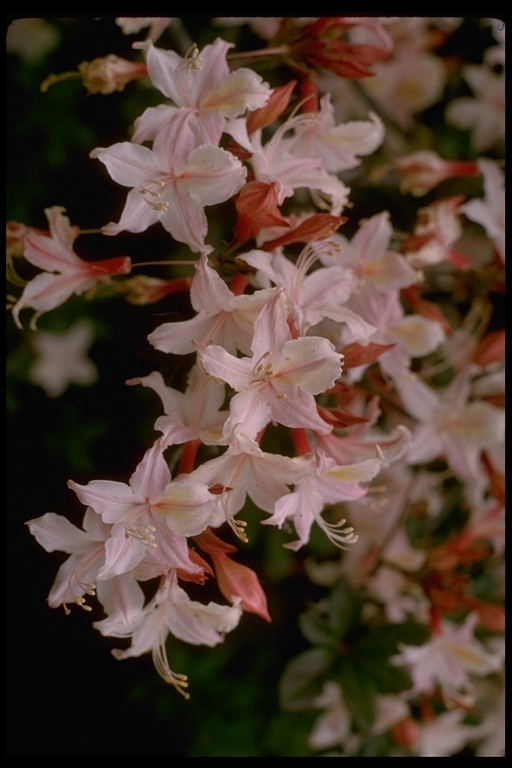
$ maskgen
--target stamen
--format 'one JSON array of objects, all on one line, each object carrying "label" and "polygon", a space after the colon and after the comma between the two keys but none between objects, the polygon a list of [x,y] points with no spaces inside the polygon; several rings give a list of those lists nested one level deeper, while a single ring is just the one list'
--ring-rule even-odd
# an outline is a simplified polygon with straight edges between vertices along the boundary
[{"label": "stamen", "polygon": [[249,541],[248,537],[244,529],[247,524],[246,521],[236,519],[229,516],[228,523],[232,528],[236,536],[244,543],[248,543]]},{"label": "stamen", "polygon": [[270,354],[271,356],[271,351],[267,351],[262,355],[256,363],[253,369],[254,379],[256,381],[260,380],[264,381],[268,379],[269,377],[274,375],[274,370],[271,362],[264,364],[263,362]]},{"label": "stamen", "polygon": [[73,601],[80,607],[84,610],[89,612],[92,611],[92,607],[87,605],[85,601],[85,598],[76,596]]},{"label": "stamen", "polygon": [[154,541],[155,537],[152,533],[156,530],[154,526],[146,524],[140,524],[136,525],[130,525],[125,528],[125,538],[135,538],[148,547],[154,548],[158,546]]},{"label": "stamen", "polygon": [[[149,196],[157,199],[161,197],[161,192],[157,190],[165,187],[165,183],[160,179],[155,179],[153,180],[148,180],[141,185],[138,191],[144,198],[145,202],[156,211],[163,212],[168,210],[169,206],[169,202],[167,201],[154,202],[146,197]],[[157,186],[156,190],[152,187]]]},{"label": "stamen", "polygon": [[185,55],[184,59],[177,68],[176,72],[179,73],[186,69],[190,69],[198,71],[202,69],[203,58],[199,56],[199,50],[196,44],[193,43]]}]

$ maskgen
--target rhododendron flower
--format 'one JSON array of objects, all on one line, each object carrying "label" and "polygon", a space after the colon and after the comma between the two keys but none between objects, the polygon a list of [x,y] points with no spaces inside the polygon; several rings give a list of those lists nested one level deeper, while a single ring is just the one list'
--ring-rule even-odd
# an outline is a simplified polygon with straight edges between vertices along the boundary
[{"label": "rhododendron flower", "polygon": [[390,291],[406,287],[417,282],[418,275],[405,259],[402,254],[390,247],[393,232],[389,212],[384,211],[362,222],[354,235],[350,240],[340,233],[336,233],[332,238],[337,247],[331,251],[319,250],[319,258],[326,267],[335,264],[351,268],[358,281],[360,292],[364,286],[370,285],[381,291]]},{"label": "rhododendron flower", "polygon": [[505,175],[497,163],[482,157],[477,164],[483,175],[484,195],[483,199],[472,199],[460,205],[459,211],[471,220],[481,225],[485,230],[488,236],[493,242],[497,253],[504,265],[505,261]]},{"label": "rhododendron flower", "polygon": [[191,481],[186,474],[171,480],[171,474],[162,454],[166,444],[159,440],[147,451],[127,484],[116,481],[93,480],[84,486],[70,480],[68,484],[82,502],[90,506],[100,515],[104,522],[112,525],[111,534],[106,544],[106,555],[105,564],[98,575],[102,580],[130,571],[138,565],[151,548],[151,555],[162,564],[194,573],[201,569],[190,558],[186,537],[196,535],[209,525],[216,502],[216,497],[210,493],[205,485]]},{"label": "rhododendron flower", "polygon": [[375,113],[370,112],[368,121],[351,121],[344,123],[336,124],[333,107],[329,94],[324,94],[320,100],[320,110],[316,113],[311,113],[311,120],[300,120],[295,127],[295,133],[289,144],[295,154],[307,157],[317,157],[322,160],[324,168],[329,172],[338,173],[357,167],[361,163],[360,156],[365,156],[373,153],[382,143],[384,136],[384,126],[380,118]]},{"label": "rhododendron flower", "polygon": [[186,391],[182,392],[166,385],[160,372],[155,371],[144,377],[127,380],[128,385],[141,384],[154,390],[161,400],[165,415],[158,417],[155,423],[155,429],[162,431],[162,439],[167,446],[199,439],[203,444],[215,444],[221,441],[224,421],[229,412],[220,410],[225,398],[225,386],[206,375],[196,366],[190,372]]},{"label": "rhododendron flower", "polygon": [[226,351],[234,353],[237,349],[245,353],[249,352],[254,330],[254,323],[261,310],[276,293],[275,289],[260,291],[250,294],[235,295],[209,263],[204,253],[195,264],[195,274],[190,291],[190,300],[197,314],[192,319],[175,322],[163,323],[148,335],[149,342],[157,349],[165,353],[184,354],[195,352],[194,341],[206,344],[211,342],[223,347]]},{"label": "rhododendron flower", "polygon": [[478,152],[485,152],[498,142],[504,140],[505,120],[505,72],[496,73],[491,66],[480,66],[473,64],[468,64],[463,69],[463,75],[473,92],[474,97],[466,96],[455,99],[448,104],[445,114],[447,122],[461,129],[467,129],[471,131],[473,147]]},{"label": "rhododendron flower", "polygon": [[93,287],[97,282],[106,282],[114,275],[128,274],[131,270],[131,261],[129,257],[118,257],[97,261],[85,261],[71,249],[78,234],[78,227],[71,226],[64,208],[57,206],[45,209],[50,229],[50,237],[34,231],[29,231],[24,240],[24,255],[27,261],[45,271],[31,279],[25,287],[22,294],[12,309],[12,315],[18,327],[22,327],[19,317],[21,310],[25,308],[36,309],[36,314],[31,318],[30,327],[35,330],[37,319],[43,314],[61,305],[74,294],[79,295]]},{"label": "rhododendron flower", "polygon": [[301,153],[295,153],[292,141],[285,139],[285,134],[303,121],[311,118],[299,116],[288,120],[275,131],[271,141],[263,143],[261,130],[256,131],[248,138],[231,133],[242,146],[249,146],[251,151],[250,162],[256,180],[270,183],[275,182],[279,191],[278,202],[280,206],[285,199],[292,196],[297,189],[308,188],[313,198],[322,201],[322,206],[333,215],[338,216],[348,202],[349,189],[336,175],[328,172],[319,158],[304,157]]},{"label": "rhododendron flower", "polygon": [[129,142],[121,142],[108,148],[96,148],[89,155],[104,163],[113,179],[120,184],[131,188],[120,220],[117,224],[111,223],[103,227],[103,233],[113,236],[123,231],[142,232],[158,221],[175,239],[188,245],[193,252],[209,252],[213,249],[204,242],[208,229],[204,207],[228,200],[242,188],[247,172],[238,159],[222,148],[208,144],[196,145],[188,120],[188,110],[179,110],[155,139],[152,149]]},{"label": "rhododendron flower", "polygon": [[228,439],[234,430],[241,431],[246,437],[255,438],[259,431],[272,421],[291,427],[304,427],[323,433],[331,432],[331,427],[317,415],[315,396],[331,388],[341,373],[341,357],[329,341],[320,337],[304,337],[293,339],[287,323],[283,292],[279,292],[262,310],[255,323],[253,341],[251,347],[252,357],[236,358],[220,346],[196,344],[201,364],[207,373],[226,382],[237,392],[230,402],[230,415],[225,423],[224,434]]},{"label": "rhododendron flower", "polygon": [[243,67],[230,71],[225,54],[234,45],[218,37],[213,43],[206,46],[199,52],[195,46],[189,55],[182,57],[173,51],[158,49],[149,42],[134,46],[144,49],[149,76],[154,86],[177,106],[162,105],[148,109],[136,120],[133,141],[140,143],[149,139],[154,139],[170,118],[180,109],[187,115],[188,123],[197,143],[218,144],[227,120],[236,118],[248,111],[260,108],[267,102],[271,92],[270,86],[254,71]]},{"label": "rhododendron flower", "polygon": [[211,487],[220,485],[225,492],[219,501],[217,517],[211,523],[212,527],[217,527],[227,521],[240,539],[247,540],[243,524],[234,518],[245,506],[248,495],[260,509],[269,513],[273,513],[276,502],[290,491],[288,486],[300,481],[309,465],[308,460],[303,457],[291,457],[263,451],[256,441],[236,430],[231,436],[228,448],[222,455],[203,462],[191,474],[192,478]]},{"label": "rhododendron flower", "polygon": [[478,164],[473,161],[452,161],[446,160],[432,150],[421,150],[394,159],[395,168],[400,177],[400,188],[402,192],[411,194],[415,196],[423,196],[443,181],[452,177],[471,176],[479,175]]},{"label": "rhododendron flower", "polygon": [[[243,254],[238,258],[257,270],[252,282],[264,288],[270,287],[271,283],[284,290],[288,301],[290,315],[297,333],[305,335],[309,329],[325,318],[329,318],[339,323],[346,323],[358,339],[366,339],[375,331],[375,327],[363,319],[346,305],[355,283],[353,271],[349,268],[335,265],[317,269],[308,273],[309,269],[318,259],[321,246],[313,244],[302,251],[295,263],[278,250],[271,253],[255,250]],[[324,252],[331,253],[330,244],[326,243]]]},{"label": "rhododendron flower", "polygon": [[124,650],[114,649],[113,654],[117,659],[136,657],[148,652],[152,653],[153,661],[158,672],[165,681],[173,685],[186,699],[190,696],[183,690],[188,686],[186,676],[174,673],[169,666],[166,649],[166,641],[169,634],[189,644],[214,646],[223,641],[225,633],[234,630],[238,624],[242,614],[240,599],[234,599],[232,605],[222,605],[212,602],[205,604],[192,600],[178,584],[176,571],[172,570],[163,578],[155,596],[139,612],[137,618],[128,624],[120,622],[117,627],[110,626],[109,637],[131,638],[131,646]]},{"label": "rhododendron flower", "polygon": [[353,527],[345,527],[345,518],[332,524],[321,515],[326,505],[335,505],[340,502],[361,498],[368,491],[361,483],[371,481],[380,471],[381,463],[378,458],[364,460],[355,464],[337,465],[334,459],[329,458],[322,449],[317,449],[311,457],[309,467],[292,492],[278,500],[273,516],[261,522],[268,525],[282,526],[287,519],[292,520],[298,537],[296,541],[283,545],[290,549],[297,550],[308,542],[312,525],[316,523],[331,542],[342,549],[358,540]]},{"label": "rhododendron flower", "polygon": [[417,422],[411,429],[412,434],[411,443],[406,454],[407,462],[413,464],[424,463],[442,456],[461,479],[466,480],[469,485],[486,486],[480,455],[481,451],[503,442],[505,423],[503,410],[481,400],[470,400],[470,372],[465,368],[448,386],[437,390],[430,387],[412,372],[404,372],[403,376],[394,379],[404,405]]},{"label": "rhododendron flower", "polygon": [[397,655],[393,657],[393,662],[398,666],[405,666],[410,672],[414,684],[409,695],[420,693],[431,693],[439,686],[447,707],[457,703],[464,703],[471,706],[473,702],[473,676],[485,675],[498,669],[500,665],[499,655],[486,648],[484,644],[474,637],[474,630],[478,620],[477,613],[470,613],[461,625],[446,621],[441,622],[440,630],[433,635],[429,641],[420,646],[404,645]]},{"label": "rhododendron flower", "polygon": [[95,595],[96,585],[99,575],[105,563],[105,545],[111,534],[111,525],[104,522],[91,508],[86,508],[83,520],[83,530],[75,526],[64,516],[53,513],[47,513],[40,517],[29,520],[26,524],[40,545],[48,552],[59,551],[67,553],[69,556],[59,569],[48,596],[48,605],[53,608],[63,605],[67,611],[67,604],[74,603],[91,611],[90,606],[86,606],[84,595]]},{"label": "rhododendron flower", "polygon": [[70,384],[89,385],[94,383],[98,377],[98,371],[92,360],[86,356],[94,337],[94,329],[91,323],[84,319],[78,321],[65,332],[61,333],[41,331],[34,335],[31,341],[36,353],[36,358],[32,364],[29,375],[31,381],[42,387],[48,396],[54,398],[64,393]]}]

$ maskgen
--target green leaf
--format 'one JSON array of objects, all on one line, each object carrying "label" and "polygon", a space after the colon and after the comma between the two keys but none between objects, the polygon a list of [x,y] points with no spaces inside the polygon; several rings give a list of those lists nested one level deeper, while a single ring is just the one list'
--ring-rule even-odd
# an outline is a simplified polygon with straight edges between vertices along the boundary
[{"label": "green leaf", "polygon": [[336,666],[337,678],[342,690],[345,702],[350,711],[355,722],[361,731],[365,732],[370,729],[375,717],[375,698],[376,690],[372,679],[364,668],[358,665],[349,656],[342,656]]},{"label": "green leaf", "polygon": [[428,639],[429,631],[428,627],[422,624],[411,622],[407,623],[386,625],[368,630],[361,638],[356,641],[352,647],[355,652],[364,657],[382,657],[386,658],[397,652],[397,645],[401,643],[409,645],[419,645],[424,643]]},{"label": "green leaf", "polygon": [[304,636],[311,644],[316,645],[334,647],[338,646],[338,640],[333,634],[332,630],[327,623],[325,618],[320,617],[311,613],[304,613],[299,618],[299,624],[301,631]]},{"label": "green leaf", "polygon": [[279,693],[281,705],[284,709],[291,710],[308,709],[311,705],[311,701],[319,695],[325,676],[333,661],[333,653],[325,648],[314,648],[306,651],[297,656],[286,666],[280,682]]},{"label": "green leaf", "polygon": [[349,631],[358,626],[362,607],[362,600],[359,593],[355,592],[346,579],[342,579],[333,590],[330,597],[329,606],[329,624],[334,634],[339,640],[343,639]]}]

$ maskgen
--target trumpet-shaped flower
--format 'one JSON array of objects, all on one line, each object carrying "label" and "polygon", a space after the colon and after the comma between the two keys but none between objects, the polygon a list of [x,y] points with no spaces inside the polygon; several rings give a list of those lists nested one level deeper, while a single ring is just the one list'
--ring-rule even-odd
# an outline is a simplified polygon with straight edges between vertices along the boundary
[{"label": "trumpet-shaped flower", "polygon": [[89,505],[99,514],[104,522],[112,525],[111,534],[107,542],[105,563],[99,573],[99,578],[105,579],[130,571],[140,563],[150,548],[153,557],[167,567],[181,568],[191,573],[199,572],[201,568],[191,560],[186,537],[198,534],[209,525],[217,498],[207,490],[206,486],[190,480],[186,474],[171,481],[171,474],[163,456],[164,444],[161,438],[147,451],[127,484],[115,481],[94,480],[84,486],[69,480],[68,485],[76,494],[82,503]]},{"label": "trumpet-shaped flower", "polygon": [[84,319],[78,321],[65,332],[61,333],[39,331],[34,335],[32,342],[37,356],[31,367],[29,375],[32,382],[41,386],[49,397],[58,397],[63,394],[71,383],[82,385],[88,385],[93,383],[97,380],[98,372],[96,367],[91,359],[87,357],[87,351],[92,342],[94,330],[92,323]]},{"label": "trumpet-shaped flower", "polygon": [[309,466],[309,462],[303,457],[290,457],[263,451],[255,440],[235,431],[230,440],[230,445],[224,454],[203,463],[194,470],[192,477],[199,482],[210,486],[221,486],[226,490],[218,505],[218,516],[211,525],[216,527],[227,521],[242,540],[246,539],[242,524],[234,517],[244,506],[248,495],[260,509],[269,513],[273,512],[276,502],[290,491],[288,486],[299,481]]},{"label": "trumpet-shaped flower", "polygon": [[[350,268],[336,265],[319,268],[308,274],[309,269],[317,259],[320,247],[317,243],[316,248],[308,246],[303,250],[295,263],[278,250],[270,253],[260,250],[253,250],[238,257],[257,270],[254,279],[266,288],[271,283],[285,291],[295,328],[300,335],[305,335],[308,330],[325,318],[329,318],[339,323],[346,323],[357,338],[367,339],[377,328],[365,321],[345,305],[356,282],[353,272]],[[326,242],[324,250],[329,251],[329,243]]]},{"label": "trumpet-shaped flower", "polygon": [[212,647],[223,642],[225,633],[236,629],[242,614],[239,598],[234,599],[231,605],[221,605],[214,602],[203,604],[190,599],[186,592],[179,586],[176,571],[172,570],[162,578],[157,593],[139,612],[136,620],[128,624],[120,621],[117,626],[110,626],[109,636],[125,638],[131,638],[131,646],[125,650],[114,649],[113,654],[119,660],[139,656],[148,652],[152,653],[153,661],[158,672],[165,681],[172,684],[183,695],[188,699],[186,676],[174,673],[169,666],[166,649],[166,642],[169,634],[187,643],[194,645],[204,645]]},{"label": "trumpet-shaped flower", "polygon": [[418,275],[401,254],[390,247],[393,231],[388,211],[384,211],[362,222],[354,236],[349,240],[341,234],[335,234],[332,239],[338,246],[337,250],[319,251],[319,259],[327,266],[337,265],[351,268],[357,280],[358,287],[366,290],[366,286],[370,285],[382,292],[400,289],[417,283]]},{"label": "trumpet-shaped flower", "polygon": [[381,145],[384,138],[384,126],[380,118],[374,113],[370,113],[368,121],[359,120],[343,123],[336,125],[330,94],[324,94],[320,101],[320,109],[318,113],[311,113],[311,119],[299,122],[296,128],[295,135],[290,141],[289,148],[293,148],[294,154],[320,158],[326,170],[333,173],[339,173],[357,167],[361,162],[358,156],[365,156],[371,154]]},{"label": "trumpet-shaped flower", "polygon": [[247,354],[250,350],[254,329],[254,323],[261,310],[276,293],[275,289],[261,290],[251,295],[247,294],[235,295],[213,268],[208,265],[207,257],[203,254],[195,265],[196,273],[192,282],[190,293],[191,303],[197,314],[192,319],[175,322],[163,323],[148,335],[148,340],[157,349],[165,353],[186,354],[195,352],[194,341],[204,344],[213,343],[223,347],[228,352],[235,353],[237,349]]},{"label": "trumpet-shaped flower", "polygon": [[352,527],[343,527],[346,521],[342,519],[332,524],[321,515],[325,505],[334,505],[344,501],[359,499],[366,494],[367,488],[360,483],[371,481],[380,471],[381,463],[379,459],[366,459],[357,463],[340,466],[321,449],[316,449],[315,453],[310,455],[309,470],[305,471],[303,477],[296,485],[294,490],[276,502],[274,514],[262,523],[280,527],[289,519],[293,522],[298,539],[284,546],[293,550],[297,550],[309,541],[311,526],[316,522],[332,543],[341,548],[358,541]]},{"label": "trumpet-shaped flower", "polygon": [[113,179],[119,184],[131,188],[121,218],[117,224],[111,223],[103,227],[103,232],[108,235],[115,235],[123,231],[142,232],[157,221],[178,241],[187,244],[193,252],[208,252],[213,249],[204,242],[209,227],[203,207],[226,201],[240,190],[245,181],[246,171],[239,160],[229,152],[219,147],[205,143],[197,145],[189,124],[187,110],[178,110],[155,139],[152,149],[130,142],[120,142],[108,148],[96,148],[89,155],[104,163]]},{"label": "trumpet-shaped flower", "polygon": [[482,226],[493,243],[498,254],[503,263],[505,263],[505,192],[504,188],[505,176],[498,164],[486,158],[481,158],[478,162],[478,166],[481,170],[483,176],[484,192],[484,199],[472,199],[461,205],[459,209],[466,217]]},{"label": "trumpet-shaped flower", "polygon": [[466,368],[460,372],[446,388],[435,390],[422,381],[417,374],[405,371],[401,377],[394,378],[397,388],[405,407],[417,423],[411,427],[411,441],[405,456],[407,463],[420,464],[442,457],[456,474],[468,484],[468,489],[475,484],[482,490],[488,485],[481,459],[481,452],[503,443],[505,427],[504,410],[482,400],[470,399],[471,371]]},{"label": "trumpet-shaped flower", "polygon": [[497,670],[501,667],[501,658],[486,647],[474,637],[474,630],[478,620],[477,613],[470,613],[461,625],[450,622],[442,622],[439,632],[435,633],[429,641],[420,646],[403,646],[398,654],[393,657],[393,663],[407,668],[412,676],[413,684],[411,695],[418,693],[432,694],[438,686],[440,687],[447,706],[457,703],[473,704],[473,676],[481,676]]},{"label": "trumpet-shaped flower", "polygon": [[42,234],[33,230],[28,232],[24,241],[24,256],[30,263],[45,271],[30,280],[12,310],[13,317],[18,327],[22,327],[19,317],[21,309],[30,308],[37,310],[30,323],[31,328],[35,329],[37,320],[42,314],[61,305],[74,294],[80,295],[97,283],[108,281],[112,275],[128,274],[131,270],[131,261],[129,257],[118,257],[97,261],[85,261],[73,251],[73,244],[78,234],[78,228],[71,225],[63,207],[57,206],[45,209],[51,235]]},{"label": "trumpet-shaped flower", "polygon": [[149,78],[155,87],[177,106],[163,105],[149,108],[136,120],[133,141],[139,143],[153,139],[179,109],[187,110],[189,125],[198,143],[218,144],[227,120],[236,118],[248,111],[263,107],[269,98],[271,91],[270,87],[255,71],[243,67],[230,71],[226,56],[233,44],[219,38],[200,51],[194,46],[184,58],[172,50],[162,50],[147,42],[134,46],[144,49]]},{"label": "trumpet-shaped flower", "polygon": [[86,609],[91,610],[86,604],[85,594],[94,596],[99,575],[105,563],[105,544],[111,534],[111,526],[103,521],[92,508],[86,508],[83,521],[83,530],[75,526],[64,516],[53,513],[47,513],[40,517],[27,521],[26,525],[39,544],[48,552],[58,551],[67,553],[69,556],[59,569],[48,596],[48,605],[53,608],[63,605],[66,611],[68,603],[74,603]]},{"label": "trumpet-shaped flower", "polygon": [[238,393],[230,400],[230,414],[224,426],[224,434],[227,439],[236,430],[251,438],[255,438],[259,431],[272,421],[291,427],[302,427],[311,429],[323,434],[331,431],[331,427],[318,415],[314,396],[329,390],[341,374],[341,356],[327,339],[313,336],[293,339],[287,321],[284,295],[281,290],[263,309],[255,323],[251,357],[237,358],[220,346],[196,344],[201,364],[207,373],[228,383]]},{"label": "trumpet-shaped flower", "polygon": [[165,415],[158,417],[155,423],[155,428],[163,433],[163,439],[166,445],[177,444],[199,439],[203,444],[216,444],[221,440],[223,425],[229,411],[220,411],[225,398],[225,386],[212,378],[205,375],[198,367],[194,367],[189,375],[187,388],[184,393],[166,385],[160,372],[154,371],[145,377],[128,380],[129,385],[141,384],[154,390],[161,400]]}]

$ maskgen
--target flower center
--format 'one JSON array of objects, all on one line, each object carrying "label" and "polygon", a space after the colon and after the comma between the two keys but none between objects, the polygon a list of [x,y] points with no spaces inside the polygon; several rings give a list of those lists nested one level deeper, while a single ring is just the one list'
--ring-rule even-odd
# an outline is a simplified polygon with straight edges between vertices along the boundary
[{"label": "flower center", "polygon": [[169,205],[169,201],[160,201],[161,195],[161,191],[165,186],[165,182],[159,179],[145,181],[141,186],[138,191],[143,196],[145,201],[156,211],[162,212],[167,211]]}]

